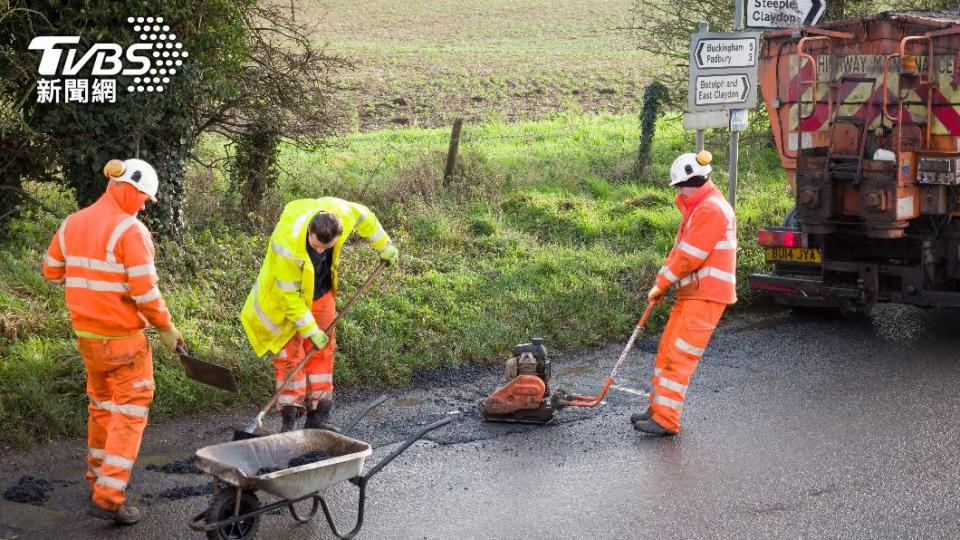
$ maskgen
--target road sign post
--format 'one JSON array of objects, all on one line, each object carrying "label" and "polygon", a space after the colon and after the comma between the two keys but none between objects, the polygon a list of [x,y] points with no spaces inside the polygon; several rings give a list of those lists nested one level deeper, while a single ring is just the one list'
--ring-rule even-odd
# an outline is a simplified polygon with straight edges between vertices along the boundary
[{"label": "road sign post", "polygon": [[[759,51],[759,37],[755,37],[751,49],[750,34],[731,33],[725,37],[703,38],[696,34],[692,36],[691,43],[689,111],[703,112],[719,108],[730,112],[730,152],[728,168],[728,201],[735,207],[736,198],[739,140],[739,132],[746,127],[748,110],[756,106],[758,85],[756,58]],[[826,8],[826,0],[734,0],[734,29],[739,32],[745,29],[758,30],[786,28],[797,28],[816,24]],[[710,69],[727,68],[722,74],[711,74]]]},{"label": "road sign post", "polygon": [[[730,150],[728,164],[728,201],[732,208],[736,208],[736,203],[737,183],[739,154],[739,140],[740,130],[733,130],[733,111],[731,110]],[[744,5],[748,0],[734,0],[735,7],[734,28],[737,31],[742,31],[744,27],[743,17]],[[754,62],[752,68],[754,87],[756,89],[758,81],[758,71],[756,63],[756,55],[753,55]],[[743,110],[756,106],[755,100],[753,105],[739,110]],[[759,49],[759,36],[756,40],[757,49]],[[756,2],[765,0],[753,0]]]}]

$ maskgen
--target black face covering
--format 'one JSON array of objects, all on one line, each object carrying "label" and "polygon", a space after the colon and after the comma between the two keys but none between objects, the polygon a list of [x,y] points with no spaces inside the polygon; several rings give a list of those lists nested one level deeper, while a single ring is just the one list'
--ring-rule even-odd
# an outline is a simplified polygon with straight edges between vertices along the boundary
[{"label": "black face covering", "polygon": [[705,176],[693,176],[685,181],[674,185],[675,188],[684,187],[700,187],[704,185],[708,180]]},{"label": "black face covering", "polygon": [[307,236],[307,251],[312,263],[314,267],[314,276],[315,280],[313,298],[315,300],[321,297],[332,289],[332,265],[333,257],[332,248],[324,250],[322,253],[317,252],[309,243],[309,233]]}]

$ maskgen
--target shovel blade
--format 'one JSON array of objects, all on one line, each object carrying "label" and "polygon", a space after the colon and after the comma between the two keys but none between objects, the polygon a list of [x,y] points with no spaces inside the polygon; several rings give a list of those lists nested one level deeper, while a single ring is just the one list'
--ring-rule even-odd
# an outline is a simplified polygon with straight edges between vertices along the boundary
[{"label": "shovel blade", "polygon": [[274,433],[262,427],[260,427],[252,431],[244,430],[234,430],[232,441],[246,440],[266,436]]},{"label": "shovel blade", "polygon": [[187,377],[198,382],[234,393],[238,392],[238,387],[237,380],[232,368],[230,368],[207,362],[194,357],[181,351],[179,357]]}]

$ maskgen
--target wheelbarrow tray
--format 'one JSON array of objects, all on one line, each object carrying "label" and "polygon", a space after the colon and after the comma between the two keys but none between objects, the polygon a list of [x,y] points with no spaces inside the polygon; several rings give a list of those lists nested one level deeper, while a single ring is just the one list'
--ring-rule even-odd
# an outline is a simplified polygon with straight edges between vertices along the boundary
[{"label": "wheelbarrow tray", "polygon": [[[204,447],[196,451],[196,463],[199,468],[227,483],[245,490],[260,490],[287,499],[298,499],[333,485],[362,475],[366,457],[372,453],[371,445],[331,431],[314,429],[305,429],[251,439],[235,441]],[[334,457],[295,467],[288,467],[288,463],[292,458],[319,451]],[[276,472],[260,475],[256,474],[263,468],[280,468]]]}]

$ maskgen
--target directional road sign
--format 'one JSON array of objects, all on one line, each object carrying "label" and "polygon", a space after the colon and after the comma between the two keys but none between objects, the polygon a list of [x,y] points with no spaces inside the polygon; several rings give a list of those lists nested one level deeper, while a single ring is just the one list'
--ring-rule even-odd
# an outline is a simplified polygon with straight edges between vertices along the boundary
[{"label": "directional road sign", "polygon": [[759,48],[759,34],[750,32],[737,33],[699,33],[691,35],[688,107],[688,113],[694,113],[735,109],[750,109],[757,106],[757,59]]},{"label": "directional road sign", "polygon": [[756,65],[757,55],[757,40],[755,36],[737,38],[729,37],[700,39],[696,46],[694,58],[699,69],[752,67]]},{"label": "directional road sign", "polygon": [[746,16],[745,26],[750,29],[798,28],[802,26],[810,26],[816,24],[822,15],[826,7],[826,0],[745,0],[747,5],[745,10]]},{"label": "directional road sign", "polygon": [[694,95],[694,104],[698,106],[731,104],[732,105],[745,104],[752,87],[748,75],[744,74],[735,74],[731,75],[699,75],[695,78]]}]

